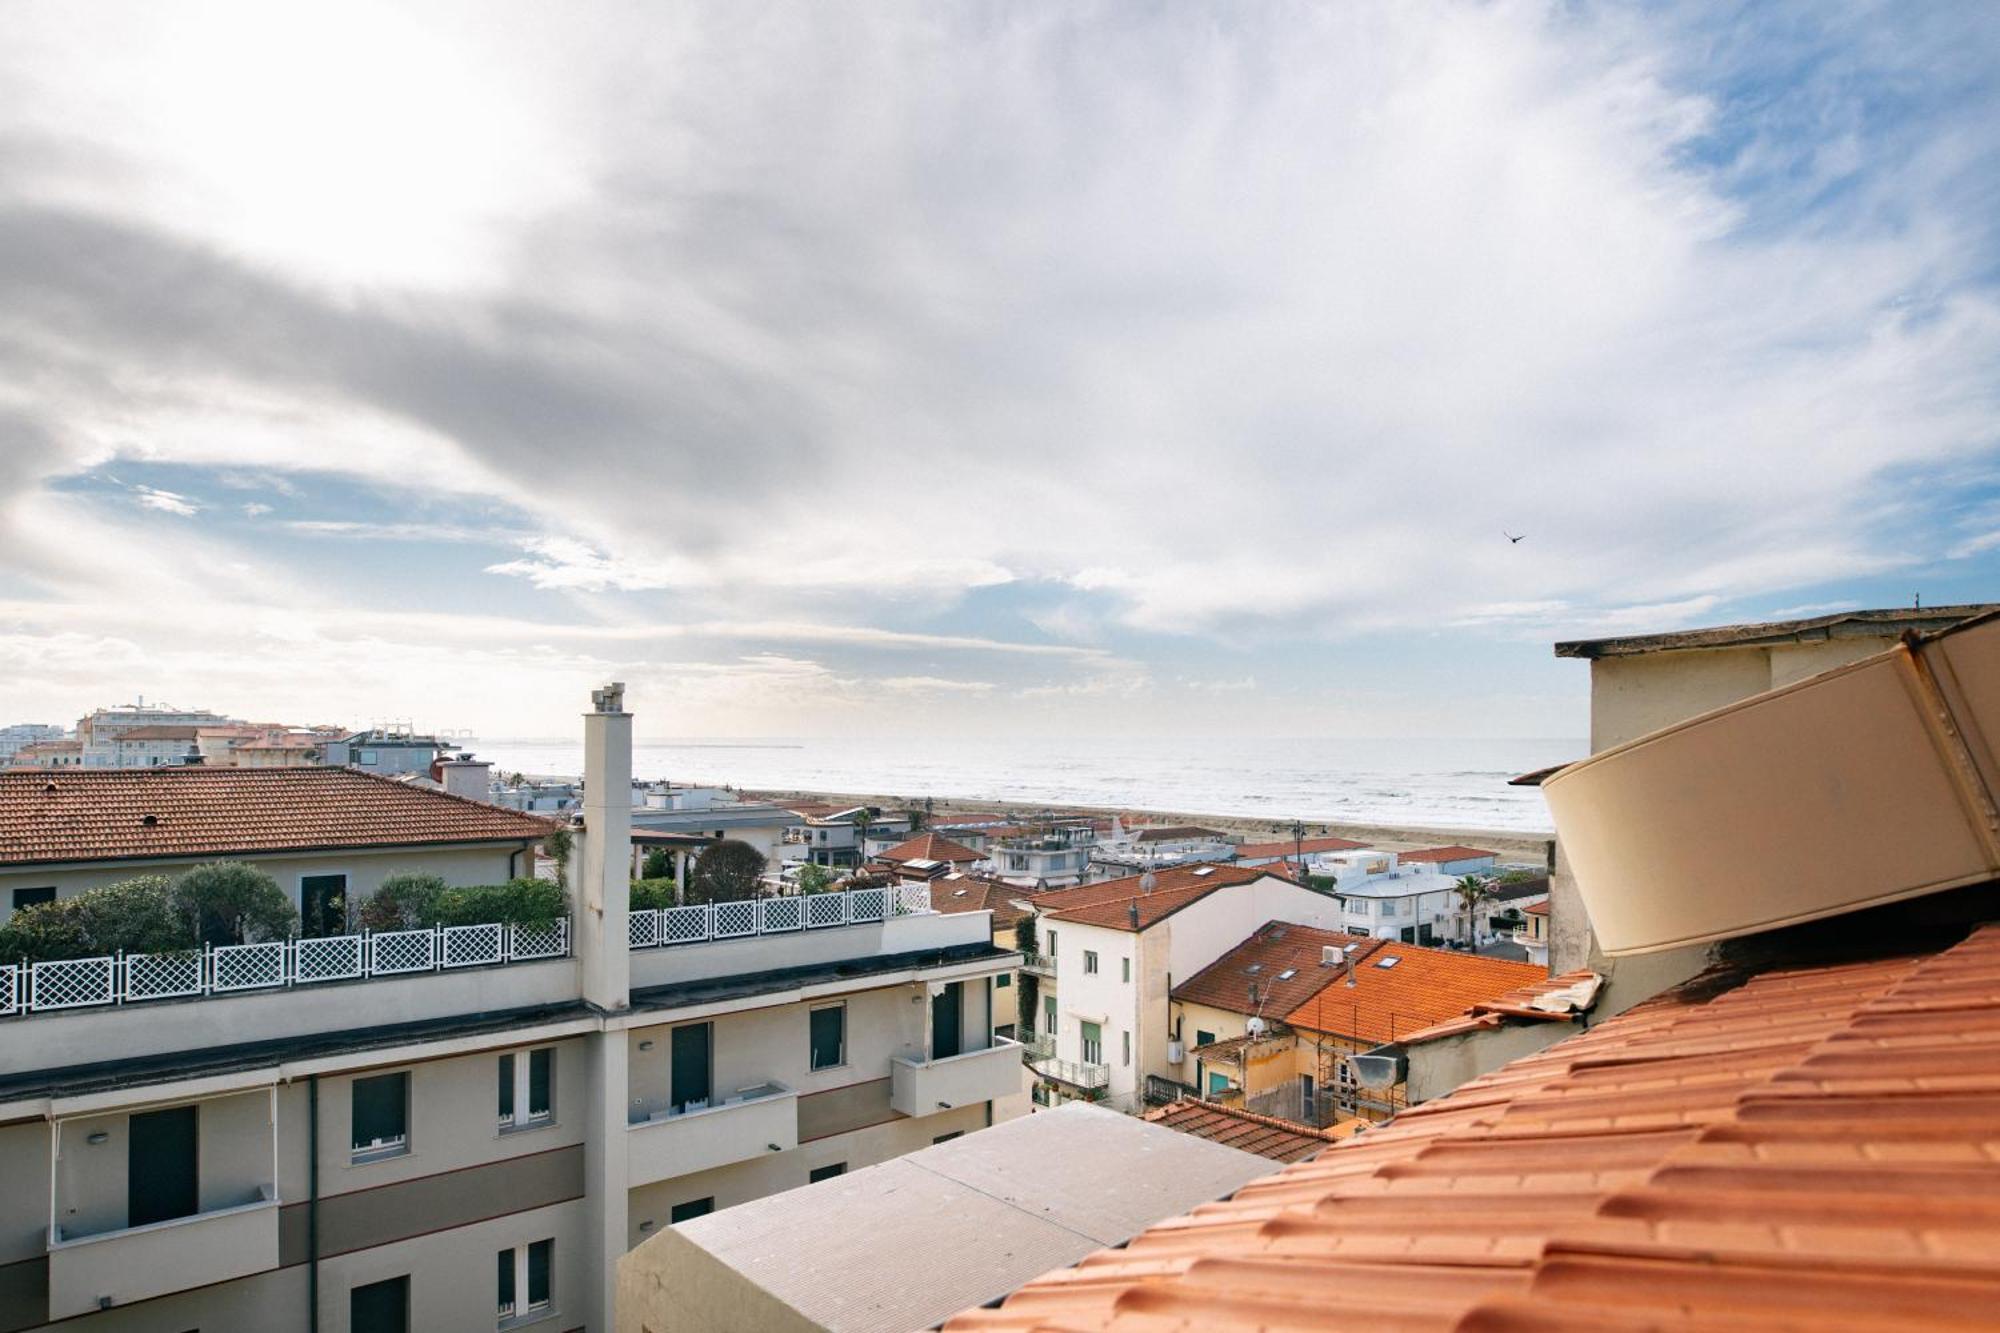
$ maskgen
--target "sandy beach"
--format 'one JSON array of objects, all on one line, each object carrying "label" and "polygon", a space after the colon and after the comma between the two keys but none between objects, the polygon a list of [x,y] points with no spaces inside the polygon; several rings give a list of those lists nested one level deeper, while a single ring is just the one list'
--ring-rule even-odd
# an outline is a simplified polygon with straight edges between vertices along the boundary
[{"label": "sandy beach", "polygon": [[[1545,865],[1550,835],[1462,827],[1306,822],[1307,836],[1337,836],[1396,851],[1448,845],[1466,845],[1494,851],[1506,862]],[[938,803],[932,820],[944,823],[953,812],[989,812],[1021,815],[1024,819],[1043,814],[1104,816],[1122,814],[1130,821],[1191,824],[1241,835],[1245,841],[1282,841],[1292,837],[1290,821],[1278,822],[1189,811],[997,801]],[[907,798],[869,793],[760,789],[741,792],[749,800],[828,802],[845,806],[868,804],[887,810],[907,809]]]}]

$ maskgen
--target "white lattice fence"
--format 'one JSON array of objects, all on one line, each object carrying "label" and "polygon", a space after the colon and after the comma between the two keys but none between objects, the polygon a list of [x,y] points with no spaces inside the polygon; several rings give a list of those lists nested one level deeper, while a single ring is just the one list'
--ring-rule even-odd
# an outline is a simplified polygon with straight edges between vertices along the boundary
[{"label": "white lattice fence", "polygon": [[749,900],[713,903],[713,935],[718,939],[748,936],[757,933],[758,915],[758,903]]},{"label": "white lattice fence", "polygon": [[654,909],[638,909],[630,912],[628,919],[629,946],[634,949],[654,947],[661,942],[659,912]]},{"label": "white lattice fence", "polygon": [[281,941],[264,943],[215,947],[210,953],[210,970],[211,988],[218,992],[225,992],[276,987],[286,984],[288,977],[286,965],[287,946]]},{"label": "white lattice fence", "polygon": [[23,970],[18,964],[0,965],[0,1016],[7,1016],[20,1012],[24,1002],[21,992],[24,982],[22,975]]},{"label": "white lattice fence", "polygon": [[895,911],[900,915],[929,913],[932,909],[931,887],[928,883],[914,884],[906,884],[895,885],[896,901]]},{"label": "white lattice fence", "polygon": [[800,930],[805,918],[802,905],[805,900],[795,897],[777,897],[761,901],[762,929],[765,933],[778,933]]},{"label": "white lattice fence", "polygon": [[512,941],[510,949],[510,957],[523,960],[563,956],[568,952],[568,928],[567,917],[545,925],[517,925],[511,928]]},{"label": "white lattice fence", "polygon": [[407,931],[378,933],[369,937],[370,971],[375,975],[390,975],[433,970],[437,937],[433,931],[426,929]]},{"label": "white lattice fence", "polygon": [[504,960],[505,927],[500,922],[443,928],[441,943],[441,964],[446,968],[493,964]]},{"label": "white lattice fence", "polygon": [[363,937],[354,935],[298,939],[293,946],[293,973],[295,982],[307,983],[358,978],[363,975],[365,957]]},{"label": "white lattice fence", "polygon": [[848,924],[848,893],[828,893],[808,896],[805,900],[807,907],[806,922],[809,928],[821,928]]},{"label": "white lattice fence", "polygon": [[31,968],[29,1003],[34,1009],[58,1009],[110,1003],[115,996],[115,960],[110,957],[34,963]]},{"label": "white lattice fence", "polygon": [[123,995],[127,1002],[201,994],[204,990],[203,957],[198,951],[158,954],[130,954],[124,958],[125,973]]},{"label": "white lattice fence", "polygon": [[672,907],[661,910],[661,943],[669,945],[705,941],[711,937],[712,929],[709,907],[702,905]]},{"label": "white lattice fence", "polygon": [[888,889],[879,887],[855,890],[845,895],[849,900],[849,920],[856,924],[880,922],[888,915],[889,895]]}]

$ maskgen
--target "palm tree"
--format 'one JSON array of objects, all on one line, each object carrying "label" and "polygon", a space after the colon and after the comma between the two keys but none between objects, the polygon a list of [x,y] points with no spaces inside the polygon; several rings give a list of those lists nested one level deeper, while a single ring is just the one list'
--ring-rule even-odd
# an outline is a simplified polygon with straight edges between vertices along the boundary
[{"label": "palm tree", "polygon": [[866,844],[876,810],[872,807],[861,806],[855,821],[857,829],[856,845],[857,869],[866,862]]},{"label": "palm tree", "polygon": [[1479,907],[1495,897],[1493,890],[1485,880],[1475,875],[1467,875],[1455,880],[1451,890],[1458,902],[1460,914],[1464,924],[1464,933],[1468,944],[1476,944],[1475,923]]}]

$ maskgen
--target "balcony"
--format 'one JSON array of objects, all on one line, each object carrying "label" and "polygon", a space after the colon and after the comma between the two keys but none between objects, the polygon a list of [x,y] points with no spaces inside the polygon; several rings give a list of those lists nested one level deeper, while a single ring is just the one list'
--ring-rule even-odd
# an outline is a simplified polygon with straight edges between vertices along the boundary
[{"label": "balcony", "polygon": [[48,1257],[49,1320],[60,1320],[95,1312],[107,1305],[125,1305],[175,1292],[240,1278],[279,1267],[279,1206],[273,1190],[265,1185],[253,1201],[167,1221],[67,1238],[60,1227],[52,1230]]},{"label": "balcony", "polygon": [[1031,1032],[1023,1033],[1019,1042],[1024,1058],[1030,1062],[1054,1058],[1055,1042],[1052,1034]]},{"label": "balcony", "polygon": [[661,1108],[628,1124],[628,1184],[633,1187],[794,1148],[798,1141],[797,1093],[776,1081],[737,1090],[716,1104],[680,1110]]},{"label": "balcony", "polygon": [[1022,971],[1054,979],[1056,975],[1056,961],[1054,956],[1032,952],[1022,951]]},{"label": "balcony", "polygon": [[1037,1075],[1050,1080],[1067,1084],[1077,1088],[1088,1090],[1107,1087],[1109,1079],[1109,1066],[1104,1064],[1064,1060],[1051,1058],[1031,1062],[1031,1066]]},{"label": "balcony", "polygon": [[991,1047],[940,1059],[916,1060],[898,1056],[891,1061],[891,1108],[901,1114],[914,1117],[1015,1095],[1022,1091],[1022,1047],[1012,1040],[996,1037]]}]

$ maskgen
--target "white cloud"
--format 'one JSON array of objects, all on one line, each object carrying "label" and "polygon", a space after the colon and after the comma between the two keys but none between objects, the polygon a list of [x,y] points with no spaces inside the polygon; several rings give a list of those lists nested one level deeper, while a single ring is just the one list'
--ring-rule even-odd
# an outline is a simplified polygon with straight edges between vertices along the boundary
[{"label": "white cloud", "polygon": [[143,508],[190,518],[201,511],[201,505],[189,497],[170,491],[140,485],[133,488],[139,505]]}]

